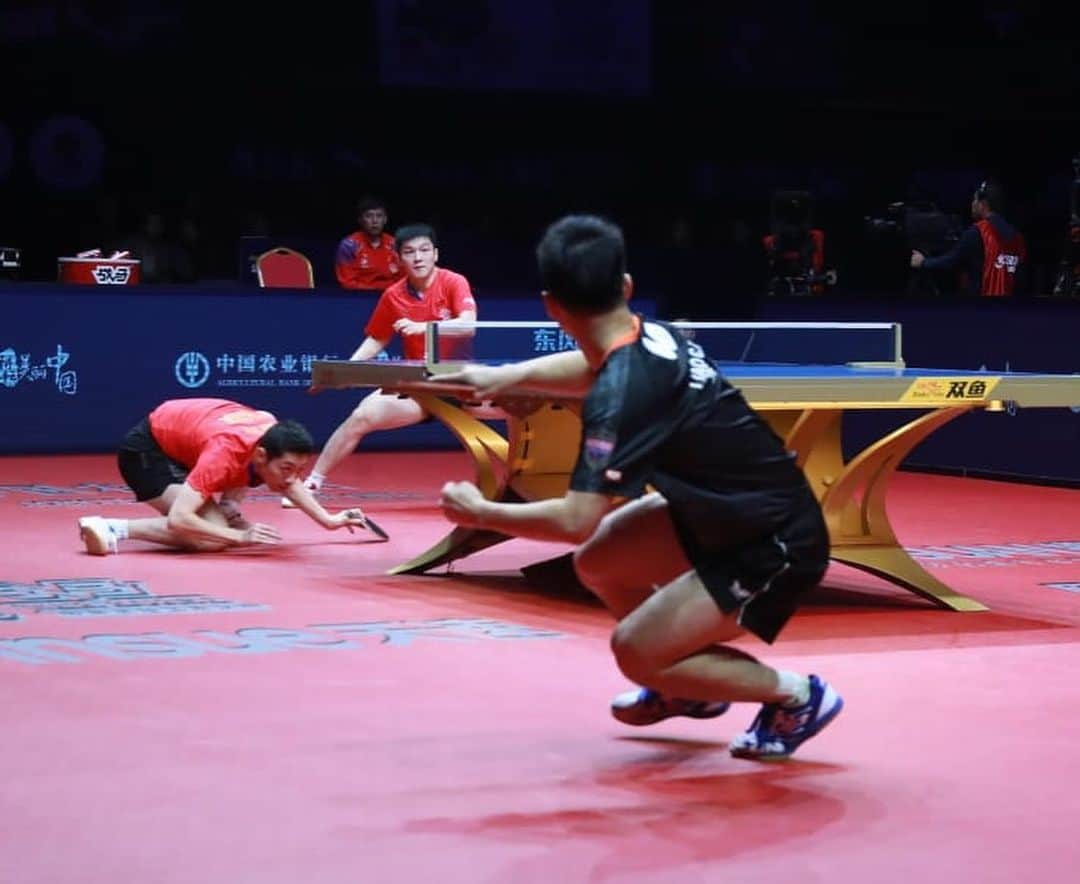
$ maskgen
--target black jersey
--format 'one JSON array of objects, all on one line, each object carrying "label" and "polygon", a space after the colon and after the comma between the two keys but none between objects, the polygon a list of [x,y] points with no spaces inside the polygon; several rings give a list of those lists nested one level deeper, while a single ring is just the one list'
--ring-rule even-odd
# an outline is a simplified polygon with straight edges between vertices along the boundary
[{"label": "black jersey", "polygon": [[581,446],[570,485],[573,490],[636,498],[650,485],[667,498],[673,521],[683,538],[699,549],[729,547],[773,531],[791,517],[793,507],[817,505],[793,453],[747,403],[741,393],[718,372],[700,346],[666,323],[643,319],[637,339],[608,354],[583,405]]}]

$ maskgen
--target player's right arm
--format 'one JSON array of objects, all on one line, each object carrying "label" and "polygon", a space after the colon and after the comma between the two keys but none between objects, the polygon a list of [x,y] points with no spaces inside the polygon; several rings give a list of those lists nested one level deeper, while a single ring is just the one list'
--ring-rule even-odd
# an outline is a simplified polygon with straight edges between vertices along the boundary
[{"label": "player's right arm", "polygon": [[473,365],[467,366],[460,371],[439,375],[437,380],[472,386],[476,389],[479,398],[489,399],[512,387],[523,387],[540,392],[563,394],[580,394],[589,390],[593,375],[581,350],[570,350],[546,355],[521,362],[494,366]]},{"label": "player's right arm", "polygon": [[352,361],[373,359],[381,352],[385,349],[390,340],[381,340],[369,335],[362,342],[349,359]]},{"label": "player's right arm", "polygon": [[167,518],[169,529],[179,535],[195,540],[223,543],[233,546],[260,544],[275,544],[281,541],[280,534],[271,526],[257,523],[241,530],[218,524],[203,517],[200,512],[207,503],[207,498],[185,481],[170,508]]},{"label": "player's right arm", "polygon": [[[964,230],[956,244],[950,251],[938,256],[928,256],[917,250],[913,251],[912,266],[916,268],[921,267],[928,270],[956,269],[981,262],[982,254],[982,240],[977,228],[973,224]],[[915,254],[922,257],[914,258]]]}]

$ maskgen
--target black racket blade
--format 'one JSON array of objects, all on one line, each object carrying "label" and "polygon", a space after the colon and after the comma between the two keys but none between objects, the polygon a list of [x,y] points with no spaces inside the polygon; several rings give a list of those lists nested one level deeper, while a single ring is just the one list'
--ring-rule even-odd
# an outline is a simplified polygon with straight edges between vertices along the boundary
[{"label": "black racket blade", "polygon": [[383,529],[369,516],[365,514],[363,517],[366,525],[368,529],[382,540],[388,540],[390,535]]}]

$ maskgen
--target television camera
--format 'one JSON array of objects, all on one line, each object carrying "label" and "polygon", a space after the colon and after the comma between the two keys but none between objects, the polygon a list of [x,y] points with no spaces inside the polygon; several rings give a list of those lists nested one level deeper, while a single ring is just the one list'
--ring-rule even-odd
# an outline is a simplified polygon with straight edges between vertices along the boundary
[{"label": "television camera", "polygon": [[[958,215],[945,213],[933,202],[892,202],[879,216],[866,216],[864,220],[865,232],[871,237],[891,245],[890,252],[901,252],[894,257],[907,267],[910,251],[917,250],[930,257],[944,254],[956,245],[965,227]],[[911,271],[907,277],[907,294],[924,293],[941,294],[938,281],[932,274],[920,271]]]},{"label": "television camera", "polygon": [[826,268],[824,250],[825,232],[813,224],[813,197],[808,191],[774,191],[771,202],[770,233],[762,239],[768,261],[767,295],[803,295],[821,294],[827,286],[835,285],[837,278],[836,269]]}]

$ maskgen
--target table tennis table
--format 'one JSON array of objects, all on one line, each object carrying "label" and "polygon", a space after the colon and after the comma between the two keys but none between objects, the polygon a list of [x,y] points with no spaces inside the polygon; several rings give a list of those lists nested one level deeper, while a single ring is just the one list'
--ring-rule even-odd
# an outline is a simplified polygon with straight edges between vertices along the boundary
[{"label": "table tennis table", "polygon": [[[718,367],[793,451],[821,504],[830,534],[832,559],[882,577],[950,610],[985,611],[984,604],[962,595],[926,571],[904,550],[888,518],[887,500],[890,478],[913,448],[941,427],[973,410],[1002,411],[1018,408],[1080,407],[1080,374],[1069,375],[910,367],[903,362],[901,326],[890,323],[674,323],[683,333],[695,337]],[[510,501],[535,500],[564,495],[579,450],[581,400],[522,389],[512,390],[498,400],[506,423],[505,435],[469,411],[476,398],[474,390],[440,381],[438,376],[469,362],[508,362],[577,346],[553,322],[477,323],[464,324],[429,323],[426,361],[316,361],[311,369],[313,388],[378,388],[411,396],[456,436],[475,463],[477,485],[488,499]],[[458,527],[429,549],[392,569],[390,573],[422,573],[511,538],[498,532]],[[841,435],[844,414],[860,410],[897,410],[900,423],[855,454],[845,457]]]}]

